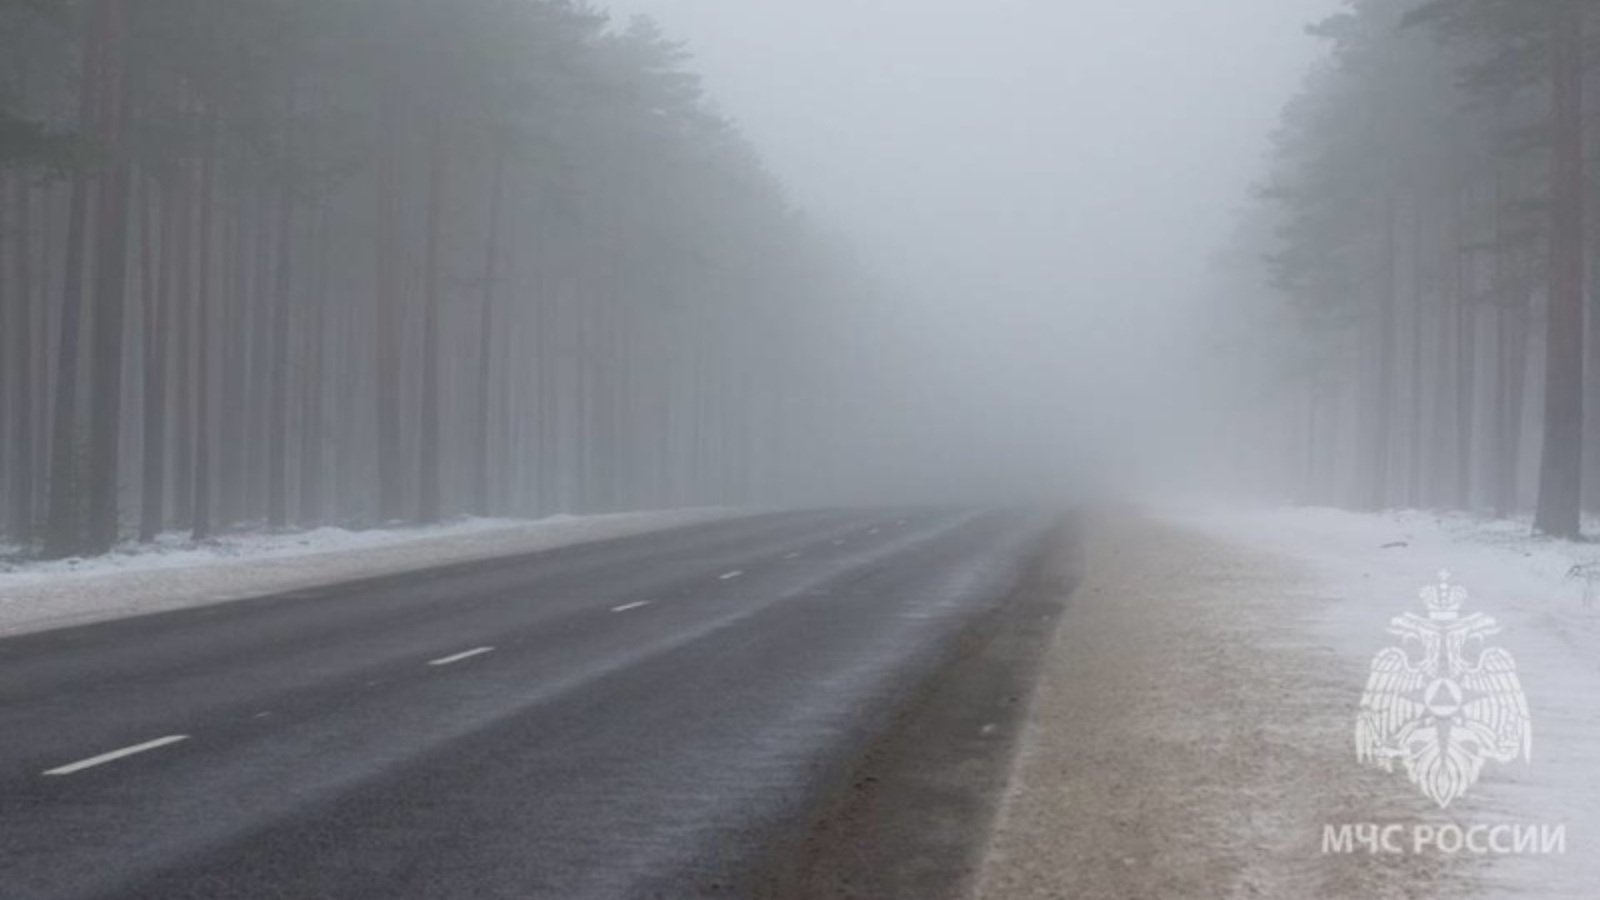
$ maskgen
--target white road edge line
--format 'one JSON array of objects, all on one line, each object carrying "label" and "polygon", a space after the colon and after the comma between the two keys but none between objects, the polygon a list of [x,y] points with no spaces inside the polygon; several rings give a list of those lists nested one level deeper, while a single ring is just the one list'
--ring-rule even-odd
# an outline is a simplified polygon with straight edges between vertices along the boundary
[{"label": "white road edge line", "polygon": [[189,735],[172,735],[107,753],[44,772],[43,776],[62,776],[69,775],[131,756],[188,740]]},{"label": "white road edge line", "polygon": [[620,606],[613,608],[611,612],[618,613],[622,613],[645,607],[650,605],[650,601],[641,601]]},{"label": "white road edge line", "polygon": [[726,581],[738,578],[744,574],[742,570],[736,570],[724,574],[720,576],[719,580]]},{"label": "white road edge line", "polygon": [[471,658],[493,652],[495,648],[486,646],[430,661],[427,665],[434,666],[443,666],[453,664]]}]

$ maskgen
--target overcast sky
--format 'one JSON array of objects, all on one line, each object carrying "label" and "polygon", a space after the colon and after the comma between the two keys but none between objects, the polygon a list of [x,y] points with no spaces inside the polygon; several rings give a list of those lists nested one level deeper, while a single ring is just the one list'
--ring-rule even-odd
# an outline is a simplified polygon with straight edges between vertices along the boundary
[{"label": "overcast sky", "polygon": [[[647,13],[688,44],[713,98],[744,129],[801,206],[848,235],[921,312],[920,326],[963,346],[949,358],[977,383],[988,363],[1006,357],[1003,377],[1051,384],[1023,407],[1065,406],[1083,423],[1121,417],[1126,410],[1077,401],[1084,394],[1128,393],[1148,375],[1149,354],[1167,352],[1167,330],[1201,291],[1207,262],[1228,235],[1232,216],[1260,171],[1268,133],[1318,49],[1302,27],[1335,6],[1336,0],[635,0],[610,0],[616,17]],[[1018,382],[986,383],[986,390],[1018,392]]]}]

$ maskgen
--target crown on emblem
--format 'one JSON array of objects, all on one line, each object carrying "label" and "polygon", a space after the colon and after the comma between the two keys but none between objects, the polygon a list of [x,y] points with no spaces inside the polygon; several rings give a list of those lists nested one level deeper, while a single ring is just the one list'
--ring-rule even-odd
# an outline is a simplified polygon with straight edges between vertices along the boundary
[{"label": "crown on emblem", "polygon": [[1427,609],[1430,618],[1438,620],[1454,620],[1467,598],[1467,592],[1465,588],[1450,583],[1451,573],[1447,571],[1440,571],[1437,583],[1422,589],[1420,596]]}]

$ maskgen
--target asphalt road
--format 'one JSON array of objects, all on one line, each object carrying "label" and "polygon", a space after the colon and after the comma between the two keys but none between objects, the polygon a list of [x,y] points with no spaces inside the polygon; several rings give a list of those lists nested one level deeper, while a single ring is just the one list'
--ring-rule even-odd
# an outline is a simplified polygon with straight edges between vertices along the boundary
[{"label": "asphalt road", "polygon": [[0,640],[0,899],[66,898],[407,900],[741,896],[747,875],[779,837],[801,827],[815,800],[935,670],[967,623],[992,610],[1013,590],[1048,521],[1021,513],[810,512],[761,516],[317,590]]}]

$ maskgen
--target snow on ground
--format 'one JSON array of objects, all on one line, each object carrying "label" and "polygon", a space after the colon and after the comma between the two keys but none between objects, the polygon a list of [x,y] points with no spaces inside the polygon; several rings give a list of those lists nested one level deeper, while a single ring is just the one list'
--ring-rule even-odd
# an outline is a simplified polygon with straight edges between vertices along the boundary
[{"label": "snow on ground", "polygon": [[353,531],[332,527],[297,533],[228,535],[197,544],[172,534],[149,546],[127,545],[102,558],[0,564],[0,636],[11,635],[302,589],[351,580],[556,548],[561,546],[627,536],[718,519],[733,514],[725,509],[699,509],[583,517],[559,516],[537,521],[465,519],[439,526]]},{"label": "snow on ground", "polygon": [[[1451,874],[1463,877],[1475,896],[1493,898],[1592,898],[1600,881],[1600,582],[1600,546],[1534,538],[1529,523],[1419,512],[1360,514],[1324,509],[1230,509],[1211,507],[1164,512],[1165,520],[1236,545],[1264,551],[1299,566],[1315,601],[1291,594],[1283,602],[1307,602],[1312,636],[1333,649],[1337,666],[1363,675],[1374,653],[1398,641],[1385,630],[1391,618],[1407,612],[1423,613],[1418,592],[1444,570],[1471,594],[1464,611],[1489,613],[1503,629],[1492,641],[1513,653],[1532,715],[1533,762],[1488,765],[1481,782],[1444,814],[1422,801],[1414,807],[1418,822],[1508,823],[1566,826],[1565,855],[1461,855],[1450,861]],[[1351,728],[1364,684],[1354,679],[1345,694]],[[1395,792],[1415,791],[1399,773],[1394,775]],[[1352,736],[1346,763],[1355,767]]]},{"label": "snow on ground", "polygon": [[1320,900],[1325,897],[1388,900],[1458,897],[1460,880],[1427,859],[1388,859],[1323,854],[1320,841],[1325,824],[1386,819],[1416,805],[1387,778],[1373,777],[1353,764],[1349,685],[1359,692],[1366,659],[1333,653],[1314,624],[1325,602],[1300,567],[1283,556],[1179,526],[1117,511],[1100,514],[1089,530],[1084,579],[1061,622],[1035,701],[1016,771],[979,881],[978,900]]}]

